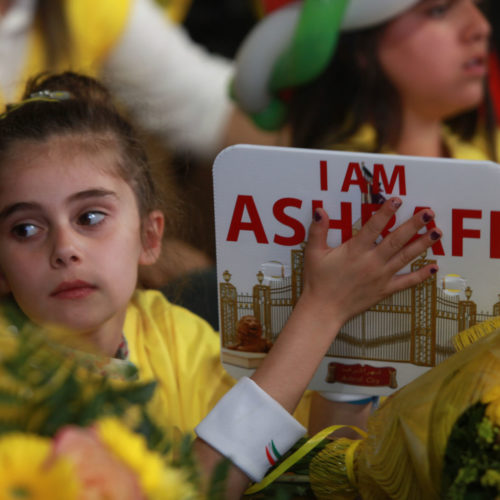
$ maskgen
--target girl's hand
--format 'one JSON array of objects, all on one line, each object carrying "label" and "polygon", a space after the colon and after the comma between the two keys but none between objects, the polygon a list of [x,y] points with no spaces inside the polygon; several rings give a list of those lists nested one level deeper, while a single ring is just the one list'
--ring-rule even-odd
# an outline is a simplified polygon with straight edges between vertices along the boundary
[{"label": "girl's hand", "polygon": [[305,251],[304,294],[317,305],[320,304],[328,310],[330,314],[342,323],[380,301],[387,296],[422,282],[438,270],[437,264],[431,264],[411,273],[396,275],[398,272],[436,242],[443,235],[439,229],[433,229],[408,245],[413,236],[434,218],[434,212],[428,208],[420,211],[377,244],[376,242],[385,227],[402,203],[399,198],[391,198],[384,203],[362,228],[359,233],[339,247],[331,248],[326,244],[329,225],[327,213],[322,209],[317,210],[309,231],[309,239]]},{"label": "girl's hand", "polygon": [[339,247],[331,248],[326,244],[329,222],[327,214],[322,208],[317,210],[314,221],[311,225],[305,253],[304,286],[303,291],[291,315],[271,350],[252,377],[257,384],[289,411],[293,411],[322,359],[345,322],[391,294],[422,282],[438,269],[434,263],[417,271],[402,275],[395,274],[421,254],[441,237],[440,229],[433,229],[412,242],[408,243],[416,233],[432,220],[434,213],[429,209],[422,210],[386,237],[377,246],[376,241],[391,218],[402,204],[400,198],[392,198],[385,202],[363,227],[359,233]]}]

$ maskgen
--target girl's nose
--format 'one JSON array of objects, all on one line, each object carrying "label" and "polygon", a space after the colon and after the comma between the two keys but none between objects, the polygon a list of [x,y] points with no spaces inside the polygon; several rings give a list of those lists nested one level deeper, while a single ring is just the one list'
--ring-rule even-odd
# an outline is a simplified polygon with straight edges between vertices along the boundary
[{"label": "girl's nose", "polygon": [[467,0],[469,8],[467,9],[466,18],[466,27],[465,36],[468,41],[476,41],[487,40],[491,33],[491,25],[483,13],[475,2],[471,0]]},{"label": "girl's nose", "polygon": [[50,258],[50,263],[52,267],[56,268],[65,267],[77,263],[81,261],[81,254],[78,248],[76,236],[71,233],[71,231],[64,229],[59,229],[54,231],[51,255]]}]

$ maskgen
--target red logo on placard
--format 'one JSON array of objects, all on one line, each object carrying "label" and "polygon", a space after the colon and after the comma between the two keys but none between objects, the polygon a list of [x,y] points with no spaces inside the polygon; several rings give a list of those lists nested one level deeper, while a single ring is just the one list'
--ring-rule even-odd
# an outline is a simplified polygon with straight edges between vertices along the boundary
[{"label": "red logo on placard", "polygon": [[396,378],[397,372],[395,368],[391,367],[375,367],[368,365],[363,365],[359,364],[349,365],[341,363],[333,362],[328,364],[328,373],[326,379],[327,383],[333,383],[337,382],[347,384],[359,386],[377,387],[386,386],[394,389],[398,387]]}]

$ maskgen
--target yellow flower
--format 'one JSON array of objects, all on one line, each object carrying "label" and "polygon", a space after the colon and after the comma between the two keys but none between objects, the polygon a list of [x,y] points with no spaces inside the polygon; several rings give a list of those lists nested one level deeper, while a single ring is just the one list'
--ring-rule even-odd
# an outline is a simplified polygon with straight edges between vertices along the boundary
[{"label": "yellow flower", "polygon": [[146,493],[148,499],[155,500],[186,500],[196,498],[192,484],[188,482],[187,474],[180,469],[169,466],[159,454],[148,449],[147,444],[143,436],[133,433],[116,418],[106,418],[99,421],[96,426],[99,437],[112,452],[132,469],[138,475],[141,486]]},{"label": "yellow flower", "polygon": [[0,500],[72,500],[78,497],[79,484],[71,464],[63,459],[51,459],[51,440],[33,435],[18,433],[11,433],[0,438]]},{"label": "yellow flower", "polygon": [[500,487],[500,474],[497,470],[488,469],[485,473],[481,478],[481,483],[483,486],[494,487],[498,491]]}]

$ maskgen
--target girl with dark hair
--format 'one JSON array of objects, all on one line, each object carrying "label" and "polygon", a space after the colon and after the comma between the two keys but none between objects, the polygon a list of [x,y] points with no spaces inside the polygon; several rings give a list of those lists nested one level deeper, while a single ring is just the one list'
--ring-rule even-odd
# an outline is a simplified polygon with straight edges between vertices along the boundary
[{"label": "girl with dark hair", "polygon": [[[377,245],[375,240],[402,203],[397,197],[388,200],[357,236],[335,250],[327,246],[328,217],[324,209],[318,209],[310,229],[306,252],[304,290],[281,335],[252,379],[244,378],[236,384],[224,371],[219,359],[219,337],[205,321],[186,310],[170,303],[157,291],[136,290],[138,267],[153,264],[159,256],[165,219],[145,153],[130,124],[111,106],[107,90],[90,78],[66,73],[33,80],[27,89],[25,99],[0,115],[0,288],[9,293],[26,319],[47,329],[62,328],[69,333],[62,342],[91,348],[102,355],[128,360],[137,367],[140,380],[156,380],[158,385],[150,409],[157,420],[167,426],[191,433],[196,426],[198,452],[207,471],[225,455],[235,463],[228,484],[231,499],[241,492],[249,478],[260,479],[269,466],[264,450],[270,441],[283,454],[306,430],[291,416],[321,359],[346,320],[390,294],[420,282],[438,270],[433,264],[405,275],[394,275],[442,235],[436,229],[407,244],[435,214],[430,210],[421,211]],[[306,421],[308,400],[302,400],[302,421]],[[3,329],[10,329],[5,317],[0,317]]]},{"label": "girl with dark hair", "polygon": [[[486,82],[488,53],[491,29],[488,21],[475,0],[425,0],[383,1],[375,11],[371,9],[368,0],[348,0],[319,2],[305,0],[301,2],[274,1],[279,6],[255,29],[241,49],[234,85],[234,92],[243,109],[250,113],[259,124],[271,129],[285,125],[289,128],[292,146],[396,153],[409,155],[485,159],[494,159],[497,137],[493,122],[478,110],[487,99]],[[248,64],[259,48],[253,41],[257,34],[261,37],[273,29],[272,23],[286,16],[293,18],[281,33],[281,50],[267,63],[271,67],[262,80],[248,84]],[[271,103],[279,112],[279,118],[263,120],[264,112],[271,114]],[[260,85],[260,94],[254,95],[255,84]],[[329,18],[318,26],[321,16]],[[273,4],[272,0],[264,0],[264,4]]]}]

